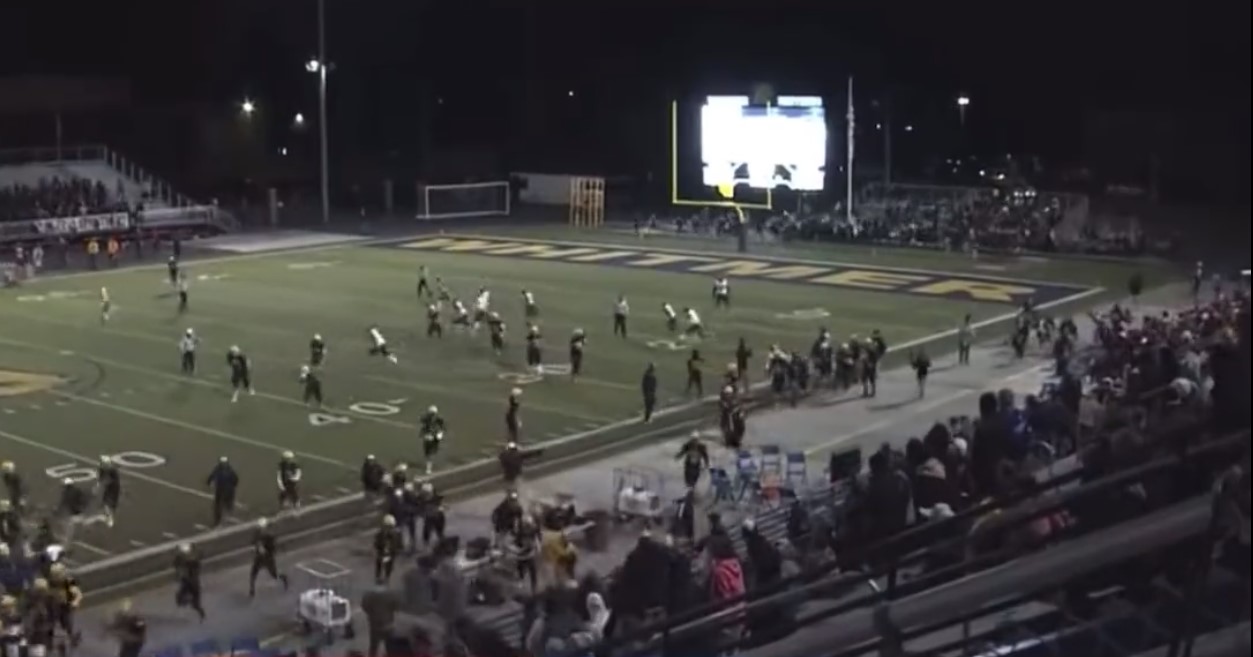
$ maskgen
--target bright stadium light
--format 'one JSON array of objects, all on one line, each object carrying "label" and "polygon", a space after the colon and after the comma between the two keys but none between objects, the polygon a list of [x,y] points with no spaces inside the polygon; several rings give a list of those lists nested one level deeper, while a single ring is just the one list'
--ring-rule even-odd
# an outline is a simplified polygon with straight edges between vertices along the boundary
[{"label": "bright stadium light", "polygon": [[574,96],[574,92],[573,90],[569,90],[567,93],[568,98],[569,97],[573,97]]},{"label": "bright stadium light", "polygon": [[250,116],[255,112],[256,108],[255,104],[249,99],[245,99],[240,106],[241,110],[245,115]]},{"label": "bright stadium light", "polygon": [[967,107],[970,105],[970,98],[964,94],[957,96],[956,102],[959,112],[959,119],[960,123],[964,128],[965,116]]},{"label": "bright stadium light", "polygon": [[301,113],[296,113],[294,119],[294,124],[298,126],[303,126],[305,122],[305,116]]},{"label": "bright stadium light", "polygon": [[312,58],[306,62],[306,70],[311,73],[316,73],[321,69],[321,65],[320,61],[316,58]]},{"label": "bright stadium light", "polygon": [[957,103],[959,107],[965,107],[969,105],[970,101],[969,97],[965,96],[966,95],[962,95],[957,98]]}]

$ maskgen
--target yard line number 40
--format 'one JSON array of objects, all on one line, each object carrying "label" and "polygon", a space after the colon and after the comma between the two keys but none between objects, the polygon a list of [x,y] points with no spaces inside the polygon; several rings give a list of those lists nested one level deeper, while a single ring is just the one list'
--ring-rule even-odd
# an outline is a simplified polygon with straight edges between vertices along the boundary
[{"label": "yard line number 40", "polygon": [[[97,468],[81,463],[67,463],[46,468],[45,472],[48,476],[60,481],[69,480],[73,483],[81,483],[95,480],[97,476]],[[166,459],[152,453],[136,451],[127,451],[109,455],[112,462],[122,468],[139,470],[159,467],[166,464]]]},{"label": "yard line number 40", "polygon": [[[356,402],[348,406],[347,410],[360,415],[377,417],[397,415],[401,412],[400,404],[405,400],[394,400],[390,402],[374,402],[368,401]],[[310,425],[317,427],[341,424],[351,424],[351,419],[345,416],[322,412],[312,412],[307,415]]]}]

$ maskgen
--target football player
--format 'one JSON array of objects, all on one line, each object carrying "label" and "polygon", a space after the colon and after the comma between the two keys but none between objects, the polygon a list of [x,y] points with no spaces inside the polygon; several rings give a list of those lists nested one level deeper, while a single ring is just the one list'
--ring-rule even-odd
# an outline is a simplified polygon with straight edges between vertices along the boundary
[{"label": "football player", "polygon": [[694,309],[689,307],[685,309],[687,324],[684,333],[685,337],[695,336],[703,340],[705,337],[702,321],[699,315]]},{"label": "football player", "polygon": [[281,456],[281,460],[277,466],[276,481],[278,488],[278,500],[280,509],[291,508],[299,508],[301,504],[299,489],[299,483],[302,477],[302,470],[292,451],[284,451]]},{"label": "football player", "polygon": [[426,475],[430,475],[433,470],[433,465],[446,431],[446,422],[439,413],[437,406],[431,405],[420,419]]},{"label": "football player", "polygon": [[703,373],[701,368],[704,362],[699,350],[693,348],[686,363],[687,371],[687,380],[685,392],[689,394],[695,391],[697,397],[703,397]]},{"label": "football player", "polygon": [[101,505],[106,521],[106,525],[111,528],[114,524],[114,516],[119,504],[121,493],[121,477],[117,464],[108,456],[100,456],[95,487],[101,496]]},{"label": "football player", "polygon": [[586,344],[586,336],[583,328],[575,328],[570,339],[569,350],[569,356],[571,368],[571,374],[572,378],[580,375],[581,373],[584,351]]},{"label": "football player", "polygon": [[417,295],[421,296],[425,293],[426,296],[431,296],[432,290],[428,282],[429,271],[427,266],[423,265],[419,267],[419,275],[417,287]]},{"label": "football player", "polygon": [[397,357],[391,353],[384,337],[376,326],[372,326],[369,330],[372,345],[368,352],[372,356],[382,356],[394,364],[398,363]]},{"label": "football player", "polygon": [[539,327],[534,324],[529,324],[526,339],[526,360],[528,368],[532,370],[535,374],[542,375],[543,373],[541,338]]},{"label": "football player", "polygon": [[188,309],[189,297],[189,285],[185,275],[180,275],[177,284],[177,292],[179,303],[177,312],[181,314],[186,313]]},{"label": "football player", "polygon": [[442,308],[440,301],[434,301],[427,304],[427,314],[428,324],[426,334],[428,338],[433,337],[442,338],[443,331],[440,319]]},{"label": "football player", "polygon": [[192,328],[187,328],[183,336],[180,341],[179,346],[181,357],[181,371],[185,374],[191,375],[195,373],[196,365],[196,349],[199,343],[199,339]]},{"label": "football player", "polygon": [[232,345],[226,357],[226,361],[231,372],[232,398],[233,403],[237,401],[241,391],[246,389],[250,395],[255,395],[250,376],[250,361],[238,346]]},{"label": "football player", "polygon": [[522,389],[516,387],[511,389],[508,399],[505,420],[508,438],[511,443],[518,443],[521,425],[520,412],[520,397],[522,393]]},{"label": "football player", "polygon": [[725,277],[715,278],[712,294],[715,308],[721,307],[729,309],[730,299],[729,280]]},{"label": "football player", "polygon": [[667,330],[671,333],[676,333],[678,324],[677,314],[673,307],[670,303],[663,303],[662,306],[663,313],[665,317]]},{"label": "football player", "polygon": [[315,368],[320,367],[323,365],[327,352],[327,347],[324,340],[320,334],[314,334],[310,342],[309,347],[310,352],[309,365]]},{"label": "football player", "polygon": [[506,328],[505,324],[498,314],[493,312],[487,319],[489,326],[491,347],[498,357],[504,350],[504,339]]},{"label": "football player", "polygon": [[627,318],[629,314],[629,303],[624,295],[620,295],[616,301],[614,306],[613,325],[613,334],[624,339],[627,339]]},{"label": "football player", "polygon": [[168,259],[167,264],[167,268],[169,284],[172,287],[176,286],[180,274],[179,263],[176,256],[171,255]]},{"label": "football player", "polygon": [[100,287],[100,320],[102,324],[109,322],[111,311],[111,303],[108,290],[104,287]]},{"label": "football player", "polygon": [[531,291],[525,289],[521,291],[524,303],[524,314],[527,319],[533,319],[539,317],[539,310],[534,295]]},{"label": "football player", "polygon": [[452,324],[455,327],[460,327],[467,330],[470,326],[470,316],[466,308],[460,299],[452,301],[454,313]]},{"label": "football player", "polygon": [[482,323],[488,321],[490,309],[490,291],[484,287],[479,289],[474,305],[474,315],[472,328],[477,331]]},{"label": "football player", "polygon": [[441,277],[435,277],[436,297],[437,301],[444,302],[452,302],[452,297],[451,293]]},{"label": "football player", "polygon": [[323,401],[322,388],[319,375],[308,365],[302,365],[300,371],[299,379],[303,386],[303,399],[306,404],[314,408],[321,408]]}]

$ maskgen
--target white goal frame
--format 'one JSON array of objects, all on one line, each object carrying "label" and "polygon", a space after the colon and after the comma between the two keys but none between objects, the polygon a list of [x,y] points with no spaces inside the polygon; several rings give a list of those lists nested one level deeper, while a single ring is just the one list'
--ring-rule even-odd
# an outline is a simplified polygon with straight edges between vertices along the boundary
[{"label": "white goal frame", "polygon": [[[511,200],[512,190],[510,181],[492,181],[486,182],[455,184],[419,185],[419,205],[417,218],[426,220],[496,216],[508,216],[511,212]],[[504,198],[503,208],[491,210],[475,210],[471,211],[434,213],[430,212],[430,200],[432,191],[467,189],[476,188],[499,188]]]}]

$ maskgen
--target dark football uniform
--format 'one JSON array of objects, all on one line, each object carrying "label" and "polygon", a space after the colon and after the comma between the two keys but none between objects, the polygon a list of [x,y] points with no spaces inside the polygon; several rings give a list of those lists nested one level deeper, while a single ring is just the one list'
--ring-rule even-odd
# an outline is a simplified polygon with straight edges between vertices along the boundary
[{"label": "dark football uniform", "polygon": [[113,462],[102,463],[98,466],[97,477],[101,498],[101,504],[108,520],[108,525],[112,525],[112,516],[117,510],[121,495],[121,478],[118,466]]},{"label": "dark football uniform", "polygon": [[510,441],[515,443],[519,441],[520,428],[521,424],[520,415],[520,401],[517,395],[511,394],[508,399],[505,419],[507,434]]},{"label": "dark football uniform", "polygon": [[527,366],[534,370],[542,372],[542,360],[541,335],[537,326],[531,325],[528,329],[526,340],[526,358]]},{"label": "dark football uniform", "polygon": [[302,476],[301,466],[292,458],[284,455],[277,467],[276,479],[278,487],[278,501],[281,508],[293,507],[297,508],[301,505],[299,486]]},{"label": "dark football uniform", "polygon": [[247,389],[251,394],[253,391],[250,375],[250,362],[243,352],[236,350],[231,350],[226,357],[226,362],[230,369],[231,383],[236,398],[240,390]]},{"label": "dark football uniform", "polygon": [[326,354],[326,346],[324,341],[320,337],[316,337],[311,340],[309,347],[310,355],[309,364],[313,367],[320,367],[324,362]]},{"label": "dark football uniform", "polygon": [[176,258],[171,256],[167,263],[167,269],[169,280],[169,282],[172,286],[176,284],[179,278],[179,264]]},{"label": "dark football uniform", "polygon": [[693,350],[686,362],[687,372],[687,377],[686,392],[689,394],[694,391],[698,397],[703,397],[703,373],[701,367],[704,361],[698,350]]},{"label": "dark football uniform", "polygon": [[305,368],[300,375],[300,379],[303,385],[303,401],[308,404],[319,408],[323,403],[323,397],[322,386],[319,375],[313,370],[309,368]]},{"label": "dark football uniform", "polygon": [[581,330],[577,330],[570,339],[569,348],[569,355],[572,377],[576,377],[581,374],[582,369],[583,357],[586,344],[586,336]]},{"label": "dark football uniform", "polygon": [[504,322],[498,316],[492,315],[488,320],[490,335],[490,342],[493,350],[498,356],[504,351],[504,338],[506,326]]},{"label": "dark football uniform", "polygon": [[279,581],[286,591],[288,584],[288,579],[286,575],[278,571],[276,559],[277,553],[277,545],[275,537],[266,527],[258,527],[253,537],[254,556],[250,571],[249,582],[249,597],[254,597],[257,576],[264,569],[273,579]]},{"label": "dark football uniform", "polygon": [[445,421],[436,409],[430,409],[421,417],[420,422],[424,456],[429,463],[437,454],[445,433],[446,427]]}]

